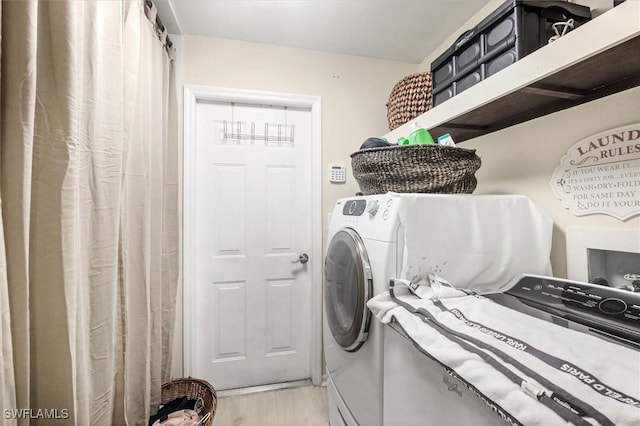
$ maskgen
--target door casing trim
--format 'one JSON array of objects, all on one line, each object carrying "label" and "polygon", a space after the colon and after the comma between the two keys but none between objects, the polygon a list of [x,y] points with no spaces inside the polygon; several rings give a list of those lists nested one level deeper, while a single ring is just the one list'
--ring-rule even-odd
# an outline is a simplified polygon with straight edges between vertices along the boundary
[{"label": "door casing trim", "polygon": [[321,100],[320,96],[191,85],[185,85],[184,89],[183,180],[183,253],[182,265],[183,289],[183,373],[185,377],[192,376],[193,369],[192,360],[193,318],[185,313],[192,313],[196,305],[194,300],[195,258],[195,173],[196,113],[196,105],[198,101],[232,102],[250,104],[281,106],[309,109],[311,114],[311,241],[311,250],[309,263],[311,267],[311,325],[310,370],[312,383],[318,387],[322,382],[322,220],[322,199]]}]

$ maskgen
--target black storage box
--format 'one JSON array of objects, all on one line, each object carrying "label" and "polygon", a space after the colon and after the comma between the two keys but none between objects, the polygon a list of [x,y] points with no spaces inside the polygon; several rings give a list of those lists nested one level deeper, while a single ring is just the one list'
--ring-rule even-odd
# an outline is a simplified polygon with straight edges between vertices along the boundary
[{"label": "black storage box", "polygon": [[523,0],[509,0],[503,4],[474,28],[462,34],[454,44],[431,64],[432,80],[432,105],[436,106],[466,89],[503,69],[548,43],[550,38],[556,34],[552,26],[554,23],[563,22],[574,19],[574,29],[592,18],[589,7],[575,4],[560,0],[545,1]]}]

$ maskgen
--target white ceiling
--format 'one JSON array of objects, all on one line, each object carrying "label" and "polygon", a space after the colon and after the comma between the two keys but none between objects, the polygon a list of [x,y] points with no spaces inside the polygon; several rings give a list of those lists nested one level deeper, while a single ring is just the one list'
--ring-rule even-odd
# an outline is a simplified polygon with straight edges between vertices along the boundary
[{"label": "white ceiling", "polygon": [[419,63],[485,5],[490,0],[156,0],[159,15],[170,33],[196,35],[308,49],[413,63]]}]

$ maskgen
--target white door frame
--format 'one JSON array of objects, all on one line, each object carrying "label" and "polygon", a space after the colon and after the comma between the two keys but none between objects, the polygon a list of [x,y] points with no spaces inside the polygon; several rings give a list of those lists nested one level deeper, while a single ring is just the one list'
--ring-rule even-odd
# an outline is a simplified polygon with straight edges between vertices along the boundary
[{"label": "white door frame", "polygon": [[312,157],[311,172],[312,213],[311,218],[311,249],[313,254],[310,258],[311,270],[311,346],[310,350],[311,368],[311,380],[314,385],[320,385],[322,381],[322,253],[322,226],[321,115],[321,97],[315,96],[200,86],[186,85],[184,89],[184,144],[183,171],[184,175],[183,192],[183,322],[183,374],[191,377],[193,369],[191,352],[193,333],[192,315],[188,314],[196,308],[194,283],[195,277],[195,186],[196,102],[201,101],[232,102],[251,104],[282,106],[311,109],[311,153]]}]

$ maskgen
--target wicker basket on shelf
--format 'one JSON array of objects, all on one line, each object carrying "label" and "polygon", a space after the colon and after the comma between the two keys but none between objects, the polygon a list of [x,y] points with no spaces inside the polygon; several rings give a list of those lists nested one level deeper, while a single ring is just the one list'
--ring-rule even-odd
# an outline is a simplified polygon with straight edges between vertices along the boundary
[{"label": "wicker basket on shelf", "polygon": [[201,425],[208,426],[212,424],[217,405],[217,393],[213,386],[207,381],[193,378],[177,378],[163,383],[161,389],[161,404],[165,404],[175,399],[183,397],[195,400],[201,399],[203,404]]},{"label": "wicker basket on shelf", "polygon": [[366,149],[351,154],[353,174],[360,187],[361,191],[364,195],[380,194],[388,192],[411,193],[471,193],[475,190],[477,183],[475,173],[481,165],[481,159],[475,154],[475,150],[437,145],[408,145]]},{"label": "wicker basket on shelf", "polygon": [[421,114],[432,108],[432,85],[430,72],[422,72],[407,76],[398,82],[391,91],[389,99],[387,103],[387,117],[390,130],[392,130],[411,120]]}]

